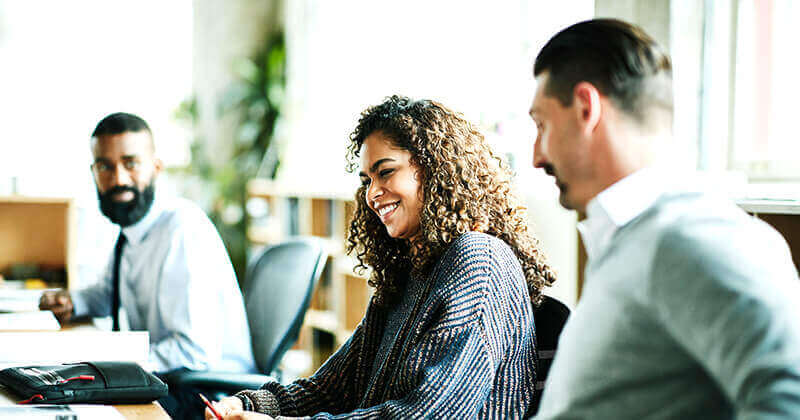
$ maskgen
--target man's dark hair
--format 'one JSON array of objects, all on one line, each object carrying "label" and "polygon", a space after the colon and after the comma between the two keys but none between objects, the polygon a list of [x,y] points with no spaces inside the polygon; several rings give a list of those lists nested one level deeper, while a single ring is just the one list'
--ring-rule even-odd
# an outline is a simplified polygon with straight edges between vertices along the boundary
[{"label": "man's dark hair", "polygon": [[563,106],[571,106],[574,86],[582,81],[590,82],[604,95],[608,97],[622,110],[633,116],[640,122],[644,120],[648,106],[657,105],[672,113],[671,61],[669,57],[650,36],[637,26],[615,19],[595,19],[575,24],[561,31],[548,41],[536,58],[534,68],[534,77],[548,71],[549,76],[545,93],[558,99]]},{"label": "man's dark hair", "polygon": [[93,132],[91,137],[97,137],[103,135],[112,135],[121,134],[127,132],[136,132],[147,131],[152,137],[152,133],[147,123],[141,118],[132,114],[121,112],[117,112],[104,117],[97,125]]}]

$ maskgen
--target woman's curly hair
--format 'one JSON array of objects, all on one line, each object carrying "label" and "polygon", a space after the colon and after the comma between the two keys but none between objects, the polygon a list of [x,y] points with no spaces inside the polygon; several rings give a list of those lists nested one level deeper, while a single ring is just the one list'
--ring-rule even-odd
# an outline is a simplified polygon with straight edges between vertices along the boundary
[{"label": "woman's curly hair", "polygon": [[539,305],[543,287],[551,285],[555,278],[538,246],[538,242],[528,228],[526,208],[521,205],[512,190],[510,169],[489,147],[483,136],[466,119],[437,102],[426,100],[415,100],[395,94],[379,105],[370,107],[362,113],[357,126],[351,134],[347,154],[347,168],[350,173],[356,170],[362,145],[370,134],[379,132],[393,141],[394,145],[411,153],[411,163],[418,168],[421,179],[420,193],[423,204],[420,220],[421,234],[410,244],[405,240],[390,237],[384,225],[367,204],[365,198],[366,186],[361,186],[355,194],[355,211],[349,227],[346,249],[351,255],[354,251],[359,263],[355,269],[362,274],[369,266],[373,269],[368,283],[375,288],[375,303],[381,305],[394,301],[409,274],[427,275],[456,237],[471,231],[483,232],[500,238],[512,248],[519,259],[525,275],[532,303]]}]

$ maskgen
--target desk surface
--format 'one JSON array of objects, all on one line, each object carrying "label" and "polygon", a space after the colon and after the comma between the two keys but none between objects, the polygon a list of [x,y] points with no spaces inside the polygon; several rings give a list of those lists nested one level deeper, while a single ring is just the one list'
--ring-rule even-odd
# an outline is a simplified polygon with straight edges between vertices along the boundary
[{"label": "desk surface", "polygon": [[[122,415],[125,419],[132,420],[144,419],[169,420],[170,418],[164,409],[156,402],[146,404],[122,404],[114,406]],[[4,387],[0,387],[0,405],[11,405],[16,403],[16,397],[12,394]]]},{"label": "desk surface", "polygon": [[123,405],[116,405],[114,406],[127,420],[144,419],[161,419],[170,420],[169,416],[163,408],[156,402],[153,402],[149,404]]}]

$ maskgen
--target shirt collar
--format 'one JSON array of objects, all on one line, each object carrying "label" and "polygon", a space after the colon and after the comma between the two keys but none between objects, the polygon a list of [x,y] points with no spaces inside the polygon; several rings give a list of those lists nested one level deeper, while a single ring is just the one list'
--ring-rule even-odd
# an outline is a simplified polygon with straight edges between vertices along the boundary
[{"label": "shirt collar", "polygon": [[161,212],[161,206],[163,200],[159,199],[159,195],[157,192],[151,207],[142,219],[135,224],[122,228],[122,232],[125,236],[128,243],[134,245],[140,242],[152,228]]},{"label": "shirt collar", "polygon": [[578,223],[578,228],[584,243],[589,259],[597,258],[606,248],[617,230],[637,217],[650,207],[666,189],[664,176],[656,168],[644,168],[629,175],[613,184],[598,194],[587,204],[586,213],[586,219]]}]

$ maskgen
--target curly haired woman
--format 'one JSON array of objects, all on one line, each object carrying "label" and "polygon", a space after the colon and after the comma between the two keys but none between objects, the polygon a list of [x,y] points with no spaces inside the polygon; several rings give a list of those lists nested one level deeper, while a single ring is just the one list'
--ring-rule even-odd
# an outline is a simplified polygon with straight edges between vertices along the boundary
[{"label": "curly haired woman", "polygon": [[249,418],[253,411],[273,416],[310,416],[314,418],[493,418],[522,417],[532,399],[535,381],[534,334],[531,303],[539,303],[542,288],[555,280],[527,226],[525,212],[511,192],[511,171],[493,154],[482,135],[468,121],[437,102],[394,96],[363,112],[348,149],[349,171],[360,165],[361,186],[356,193],[356,210],[349,230],[347,250],[359,258],[358,270],[372,269],[369,283],[376,289],[366,315],[349,340],[312,376],[286,386],[269,382],[258,391],[244,391],[218,404],[219,409]]}]

